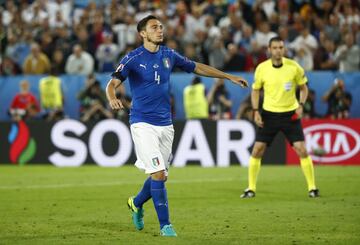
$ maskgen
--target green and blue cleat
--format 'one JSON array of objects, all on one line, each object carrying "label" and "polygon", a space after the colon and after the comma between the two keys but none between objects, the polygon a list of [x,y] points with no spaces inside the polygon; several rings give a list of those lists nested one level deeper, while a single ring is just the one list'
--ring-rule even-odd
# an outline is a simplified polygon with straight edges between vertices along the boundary
[{"label": "green and blue cleat", "polygon": [[160,233],[161,236],[170,237],[177,237],[177,235],[171,224],[167,225],[165,225],[161,228]]},{"label": "green and blue cleat", "polygon": [[137,208],[134,204],[134,197],[129,197],[127,203],[128,206],[130,210],[132,215],[132,219],[135,227],[137,230],[142,230],[144,227],[144,223],[143,219],[144,215],[144,209],[142,208]]}]

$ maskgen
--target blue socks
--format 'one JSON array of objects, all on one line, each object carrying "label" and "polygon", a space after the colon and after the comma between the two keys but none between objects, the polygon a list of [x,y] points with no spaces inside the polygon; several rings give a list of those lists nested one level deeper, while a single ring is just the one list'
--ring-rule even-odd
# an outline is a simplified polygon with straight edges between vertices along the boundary
[{"label": "blue socks", "polygon": [[139,208],[141,208],[145,202],[149,200],[151,197],[151,177],[150,177],[145,180],[147,181],[145,181],[142,189],[137,195],[134,199],[134,205]]},{"label": "blue socks", "polygon": [[165,181],[159,180],[151,180],[151,195],[153,200],[154,206],[156,210],[160,224],[160,230],[164,225],[168,225],[170,224],[169,217],[168,205],[167,194],[165,186]]},{"label": "blue socks", "polygon": [[160,229],[165,225],[170,224],[169,217],[168,205],[167,194],[165,186],[165,181],[159,180],[152,180],[150,176],[145,182],[142,189],[137,195],[134,199],[134,205],[139,208],[141,208],[145,202],[152,198],[153,200],[154,206],[156,210],[160,224]]}]

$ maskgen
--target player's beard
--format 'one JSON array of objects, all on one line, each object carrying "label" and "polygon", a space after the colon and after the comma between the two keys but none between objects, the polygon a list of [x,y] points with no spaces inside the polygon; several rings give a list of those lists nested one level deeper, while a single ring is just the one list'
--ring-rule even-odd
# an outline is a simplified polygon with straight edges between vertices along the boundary
[{"label": "player's beard", "polygon": [[147,38],[149,42],[153,43],[155,45],[159,45],[163,42],[163,38],[159,39],[160,38],[151,38],[149,37]]}]

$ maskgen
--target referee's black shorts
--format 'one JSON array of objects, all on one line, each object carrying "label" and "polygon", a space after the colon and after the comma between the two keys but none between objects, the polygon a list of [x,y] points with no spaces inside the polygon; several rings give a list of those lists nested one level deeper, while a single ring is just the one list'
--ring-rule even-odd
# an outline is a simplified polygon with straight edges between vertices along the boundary
[{"label": "referee's black shorts", "polygon": [[270,145],[277,133],[280,131],[284,134],[292,146],[294,142],[300,141],[304,141],[304,136],[302,127],[300,119],[293,120],[291,117],[294,115],[295,111],[286,112],[280,113],[271,112],[263,110],[261,114],[264,125],[262,128],[258,127],[256,134],[256,141],[265,143],[268,145]]}]

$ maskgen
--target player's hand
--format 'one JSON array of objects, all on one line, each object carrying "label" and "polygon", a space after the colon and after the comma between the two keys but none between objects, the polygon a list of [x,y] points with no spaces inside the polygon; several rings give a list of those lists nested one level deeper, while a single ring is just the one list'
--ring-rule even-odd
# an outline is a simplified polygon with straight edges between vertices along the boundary
[{"label": "player's hand", "polygon": [[242,88],[247,87],[248,87],[248,83],[244,78],[235,76],[233,77],[231,77],[230,80],[234,83],[240,85]]},{"label": "player's hand", "polygon": [[109,102],[111,109],[116,110],[123,109],[124,107],[121,101],[122,100],[116,99],[111,99]]},{"label": "player's hand", "polygon": [[254,114],[254,120],[257,126],[262,128],[264,125],[261,115],[259,112],[260,111],[255,111]]}]

